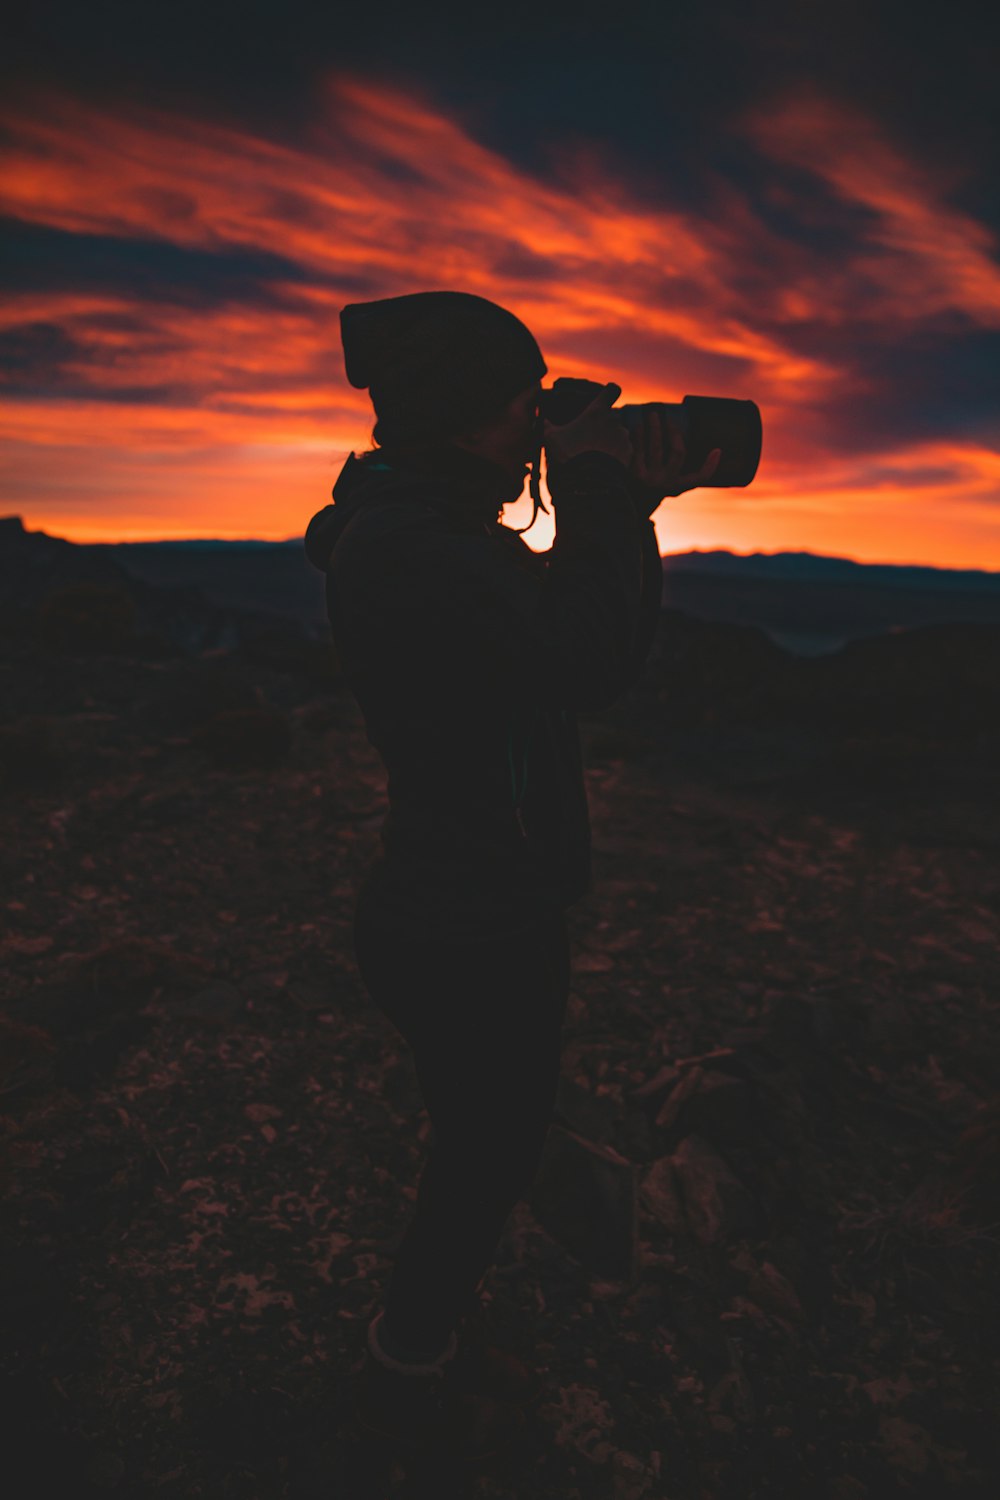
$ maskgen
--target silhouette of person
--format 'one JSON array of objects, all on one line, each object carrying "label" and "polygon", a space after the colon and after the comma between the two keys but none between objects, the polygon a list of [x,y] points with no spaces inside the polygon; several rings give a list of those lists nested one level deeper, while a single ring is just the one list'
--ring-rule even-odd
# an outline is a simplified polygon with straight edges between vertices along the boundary
[{"label": "silhouette of person", "polygon": [[[548,372],[535,338],[513,314],[480,297],[441,290],[344,307],[340,326],[348,381],[369,390],[377,419],[371,451],[347,458],[328,504],[309,522],[305,543],[309,559],[326,573],[329,620],[344,672],[386,770],[389,806],[379,852],[358,890],[354,919],[355,954],[367,991],[410,1046],[432,1131],[412,1220],[402,1238],[377,1328],[378,1348],[405,1363],[425,1364],[447,1351],[490,1266],[509,1213],[534,1179],[554,1105],[571,968],[565,910],[591,889],[590,831],[576,714],[611,704],[637,679],[654,637],[661,609],[662,567],[650,514],[662,498],[710,478],[719,455],[682,483],[683,442],[649,414],[635,445],[609,408],[621,391],[612,385],[576,420],[557,429],[539,420],[540,380]],[[557,531],[551,550],[538,555],[500,518],[503,505],[518,499],[544,439]]]}]

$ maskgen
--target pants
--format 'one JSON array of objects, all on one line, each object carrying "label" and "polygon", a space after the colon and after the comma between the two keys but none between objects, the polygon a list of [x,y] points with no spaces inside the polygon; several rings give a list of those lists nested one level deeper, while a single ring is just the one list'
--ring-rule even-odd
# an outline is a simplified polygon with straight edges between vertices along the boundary
[{"label": "pants", "polygon": [[432,1130],[413,1217],[400,1243],[385,1302],[385,1325],[393,1340],[409,1348],[424,1350],[444,1347],[492,1263],[507,1217],[534,1181],[551,1119],[560,1071],[561,1035],[570,986],[570,955],[565,913],[543,919],[536,931],[525,935],[498,935],[488,943],[458,946],[396,937],[361,894],[355,910],[354,941],[359,971],[372,1000],[409,1043]]}]

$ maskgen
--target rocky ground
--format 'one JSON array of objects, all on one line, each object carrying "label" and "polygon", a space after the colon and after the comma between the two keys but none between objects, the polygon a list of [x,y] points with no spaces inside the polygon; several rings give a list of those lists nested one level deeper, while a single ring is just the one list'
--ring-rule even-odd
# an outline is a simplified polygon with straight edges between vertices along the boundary
[{"label": "rocky ground", "polygon": [[[469,1478],[418,1475],[358,1441],[346,1412],[352,1376],[417,1184],[428,1128],[402,1041],[370,1006],[352,961],[352,889],[376,847],[385,804],[382,770],[329,657],[288,640],[191,652],[67,628],[64,608],[7,617],[0,647],[4,994],[0,1014],[2,1393],[12,1497],[62,1487],[74,1496],[365,1500],[416,1494],[533,1500],[700,1500],[805,1495],[845,1500],[994,1494],[1000,1192],[1000,866],[1000,794],[993,710],[954,731],[927,701],[920,733],[902,710],[869,732],[860,714],[835,733],[836,680],[800,691],[821,707],[794,723],[794,674],[765,715],[748,702],[740,654],[671,617],[643,685],[583,728],[594,837],[595,891],[571,912],[574,967],[559,1112],[537,1190],[512,1216],[486,1290],[497,1335],[545,1372],[547,1391],[518,1466]],[[608,1194],[610,1238],[569,1213],[550,1168],[569,1161],[581,1203]]]}]

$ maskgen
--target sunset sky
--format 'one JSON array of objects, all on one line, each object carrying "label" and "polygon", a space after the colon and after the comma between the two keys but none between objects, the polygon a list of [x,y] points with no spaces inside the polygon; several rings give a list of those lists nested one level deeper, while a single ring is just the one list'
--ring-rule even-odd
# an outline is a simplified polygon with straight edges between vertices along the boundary
[{"label": "sunset sky", "polygon": [[[40,4],[23,14],[1,70],[0,209],[4,217],[2,512],[72,541],[297,537],[324,503],[347,452],[369,446],[372,408],[344,379],[337,313],[345,303],[439,287],[479,293],[513,310],[538,336],[550,373],[618,381],[625,401],[678,400],[686,393],[753,398],[762,409],[765,448],[756,480],[746,489],[701,489],[664,503],[655,516],[660,549],[805,550],[873,561],[1000,569],[1000,134],[995,97],[1000,25],[966,0],[925,14],[901,3],[617,4],[584,23],[564,4],[471,11],[466,28],[420,7],[264,5]],[[551,544],[553,520],[542,515],[526,539],[537,549]],[[504,511],[508,525],[527,524],[528,498]]]}]

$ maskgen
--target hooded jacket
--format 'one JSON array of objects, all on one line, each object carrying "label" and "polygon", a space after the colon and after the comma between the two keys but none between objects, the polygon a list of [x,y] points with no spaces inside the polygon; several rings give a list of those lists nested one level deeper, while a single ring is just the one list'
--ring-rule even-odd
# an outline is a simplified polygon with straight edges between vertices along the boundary
[{"label": "hooded jacket", "polygon": [[386,767],[389,810],[381,831],[381,849],[358,894],[386,930],[431,941],[471,942],[529,929],[579,899],[591,889],[590,828],[576,713],[608,707],[637,679],[655,634],[662,601],[662,565],[647,505],[619,460],[598,451],[577,455],[548,476],[556,514],[556,536],[549,553],[537,554],[498,519],[503,479],[489,462],[456,448],[441,454],[427,473],[388,463],[381,451],[347,458],[328,504],[310,520],[304,541],[308,559],[325,573],[328,617],[344,675],[361,708],[368,737]]}]

